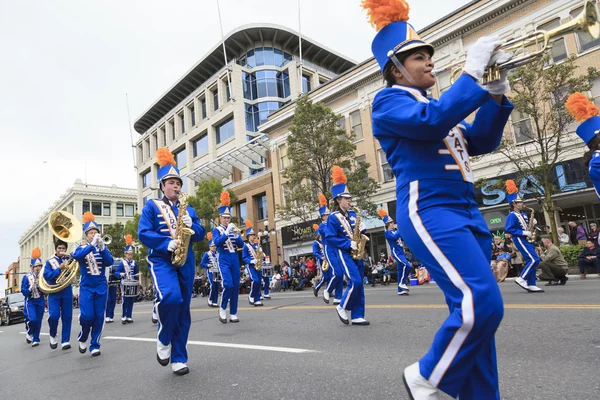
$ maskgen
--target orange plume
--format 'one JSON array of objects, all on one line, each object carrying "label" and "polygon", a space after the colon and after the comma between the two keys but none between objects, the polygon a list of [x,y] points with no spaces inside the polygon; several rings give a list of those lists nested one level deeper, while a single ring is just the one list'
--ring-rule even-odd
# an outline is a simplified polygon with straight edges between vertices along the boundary
[{"label": "orange plume", "polygon": [[514,181],[512,180],[507,180],[505,183],[508,195],[509,194],[517,193],[518,191],[518,189]]},{"label": "orange plume", "polygon": [[253,224],[252,223],[248,218],[245,222],[246,229],[247,227],[248,229],[253,227]]},{"label": "orange plume", "polygon": [[328,202],[325,196],[321,193],[319,193],[318,198],[319,198],[319,202],[320,206],[327,206],[328,204]]},{"label": "orange plume", "polygon": [[83,214],[83,223],[85,224],[91,221],[95,221],[95,216],[89,211],[88,211]]},{"label": "orange plume", "polygon": [[258,237],[257,239],[256,237],[254,240],[254,243],[258,243],[259,241]]},{"label": "orange plume", "polygon": [[379,209],[377,210],[379,215],[382,219],[389,214],[383,209]]},{"label": "orange plume", "polygon": [[157,149],[156,153],[157,163],[162,167],[166,165],[171,165],[175,166],[176,164],[175,160],[173,155],[168,148],[165,147]]},{"label": "orange plume", "polygon": [[577,92],[570,95],[565,103],[565,106],[569,112],[575,119],[578,122],[582,122],[586,120],[599,114],[599,110],[597,106],[586,97],[586,96],[579,92]]},{"label": "orange plume", "polygon": [[210,242],[213,238],[212,232],[208,232],[207,234],[206,232],[206,239]]},{"label": "orange plume", "polygon": [[317,224],[313,224],[312,226],[315,231],[317,231],[319,229],[319,225]]},{"label": "orange plume", "polygon": [[228,191],[225,190],[221,192],[220,198],[220,202],[221,206],[230,206],[230,196]]},{"label": "orange plume", "polygon": [[132,244],[133,242],[132,235],[129,234],[125,236],[125,242],[127,246],[133,245]]},{"label": "orange plume", "polygon": [[334,184],[342,184],[347,183],[347,179],[345,174],[342,168],[338,166],[333,166],[332,169],[332,179]]},{"label": "orange plume", "polygon": [[367,10],[367,14],[370,24],[375,27],[377,32],[393,22],[400,21],[408,21],[410,8],[407,2],[403,0],[362,0],[362,5],[363,9]]},{"label": "orange plume", "polygon": [[41,258],[41,251],[39,247],[37,247],[32,250],[31,257],[33,259]]}]

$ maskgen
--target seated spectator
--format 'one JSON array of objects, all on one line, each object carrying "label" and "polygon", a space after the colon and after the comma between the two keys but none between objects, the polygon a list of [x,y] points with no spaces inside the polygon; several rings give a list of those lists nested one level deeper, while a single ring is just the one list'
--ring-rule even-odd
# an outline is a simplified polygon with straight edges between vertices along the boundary
[{"label": "seated spectator", "polygon": [[550,282],[545,286],[559,285],[565,285],[568,279],[566,275],[568,270],[568,265],[559,248],[553,244],[551,236],[546,236],[542,236],[542,242],[544,249],[540,256],[541,261],[540,266],[542,273],[539,280],[547,280]]},{"label": "seated spectator", "polygon": [[560,245],[560,247],[571,244],[570,243],[570,239],[569,236],[565,233],[564,228],[560,227],[558,229],[558,234]]},{"label": "seated spectator", "polygon": [[272,278],[270,283],[270,287],[271,291],[277,292],[281,291],[282,283],[282,277],[278,270],[276,271]]},{"label": "seated spectator", "polygon": [[597,226],[595,223],[591,223],[590,226],[590,231],[588,235],[588,239],[593,242],[595,246],[598,246],[598,237],[600,233],[600,230],[598,230]]},{"label": "seated spectator", "polygon": [[586,241],[585,246],[582,252],[578,257],[578,266],[581,274],[580,279],[586,279],[586,266],[590,266],[594,267],[595,271],[600,275],[600,259],[597,257],[600,253],[598,248],[593,242],[588,240]]}]

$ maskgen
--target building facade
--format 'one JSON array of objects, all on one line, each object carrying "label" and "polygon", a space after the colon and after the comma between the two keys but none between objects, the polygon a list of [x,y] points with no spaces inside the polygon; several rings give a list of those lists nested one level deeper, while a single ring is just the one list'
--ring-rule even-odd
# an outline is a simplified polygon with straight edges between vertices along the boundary
[{"label": "building facade", "polygon": [[[540,29],[550,30],[570,21],[582,11],[581,3],[565,0],[482,0],[471,2],[451,14],[423,29],[419,33],[422,38],[434,45],[436,69],[464,59],[469,48],[480,36],[497,34],[502,39],[520,37]],[[377,63],[372,57],[343,74],[308,93],[313,102],[322,102],[342,117],[340,123],[349,133],[354,132],[356,139],[356,162],[366,161],[370,164],[369,175],[381,183],[381,189],[372,200],[388,211],[395,220],[402,224],[403,215],[396,218],[395,179],[380,145],[373,137],[371,127],[371,105],[376,94],[385,86]],[[557,210],[554,216],[536,214],[542,224],[554,217],[560,227],[570,220],[582,221],[586,225],[600,220],[600,206],[581,158],[586,145],[572,132],[566,139],[560,161],[556,167],[556,184],[560,192],[552,196]],[[504,179],[517,176],[516,167],[500,154],[494,153],[471,161],[475,178],[488,181],[477,192],[478,201],[491,233],[501,233],[504,229],[505,218],[508,212],[503,190],[490,188],[497,178]],[[272,114],[259,129],[270,138],[274,197],[276,202],[285,203],[284,181],[280,173],[288,164],[286,139],[293,116],[295,104],[291,103]],[[590,66],[596,66],[600,58],[600,41],[585,33],[576,33],[553,39],[551,46],[552,62],[560,63],[573,54],[580,71],[584,71]],[[311,237],[302,233],[306,224],[290,222],[276,219],[277,228],[282,234],[279,239],[283,245],[285,259],[310,252]],[[532,146],[521,132],[533,130],[529,116],[514,111],[503,133],[513,139],[516,146]],[[383,224],[372,219],[368,224],[370,255],[377,255],[386,245],[383,235]],[[436,98],[450,86],[450,71],[436,77],[437,83],[430,93]],[[600,106],[600,79],[588,94]],[[539,210],[537,203],[532,200],[526,204]],[[517,183],[523,187],[529,186],[525,180]]]},{"label": "building facade", "polygon": [[[113,186],[104,186],[85,184],[78,178],[72,187],[68,190],[22,234],[19,241],[20,253],[18,273],[21,275],[29,271],[30,267],[31,252],[36,247],[40,247],[43,260],[50,258],[54,253],[53,236],[48,225],[48,218],[53,211],[61,210],[71,213],[81,222],[83,213],[90,210],[95,216],[95,220],[101,230],[105,226],[117,223],[125,225],[127,221],[132,220],[134,215],[137,211],[137,205],[138,193],[136,189]],[[16,277],[18,287],[23,276]],[[68,250],[72,251],[75,244],[71,244]],[[10,285],[15,286],[13,281]]]},{"label": "building facade", "polygon": [[[262,24],[242,27],[230,33],[180,79],[159,99],[135,121],[134,127],[140,135],[137,145],[138,193],[137,206],[141,207],[150,199],[160,197],[155,152],[158,147],[168,147],[174,155],[183,178],[183,191],[193,195],[197,182],[214,178],[222,182],[225,188],[233,190],[239,200],[231,209],[241,225],[248,218],[257,230],[269,231],[274,227],[276,204],[274,195],[269,137],[259,132],[258,127],[267,120],[267,116],[303,93],[309,92],[354,66],[353,61],[289,29],[274,25]],[[265,253],[276,263],[281,252],[277,243],[277,237],[272,230],[269,235],[260,233]],[[300,41],[302,46],[302,60],[300,57]]]}]

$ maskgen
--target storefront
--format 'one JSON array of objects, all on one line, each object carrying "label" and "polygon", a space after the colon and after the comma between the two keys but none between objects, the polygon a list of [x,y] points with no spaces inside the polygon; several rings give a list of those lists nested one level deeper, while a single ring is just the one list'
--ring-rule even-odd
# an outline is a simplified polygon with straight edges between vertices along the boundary
[{"label": "storefront", "polygon": [[294,260],[302,256],[307,256],[312,255],[312,245],[316,237],[315,232],[313,228],[313,224],[318,224],[321,220],[314,220],[316,221],[305,222],[293,225],[285,226],[281,228],[281,235],[283,247],[283,259],[290,263]]}]

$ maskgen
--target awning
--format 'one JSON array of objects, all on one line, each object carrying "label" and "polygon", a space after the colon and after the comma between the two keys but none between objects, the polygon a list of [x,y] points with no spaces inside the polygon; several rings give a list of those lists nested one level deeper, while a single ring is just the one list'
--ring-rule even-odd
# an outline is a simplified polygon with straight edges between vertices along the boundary
[{"label": "awning", "polygon": [[249,169],[257,169],[262,168],[264,159],[269,151],[269,140],[268,136],[264,134],[260,134],[242,146],[222,155],[216,159],[200,166],[188,175],[189,179],[199,182],[213,178],[220,180],[230,178],[234,167],[242,171]]}]

